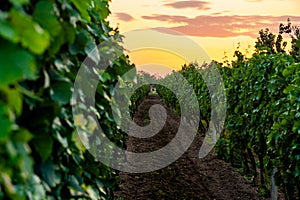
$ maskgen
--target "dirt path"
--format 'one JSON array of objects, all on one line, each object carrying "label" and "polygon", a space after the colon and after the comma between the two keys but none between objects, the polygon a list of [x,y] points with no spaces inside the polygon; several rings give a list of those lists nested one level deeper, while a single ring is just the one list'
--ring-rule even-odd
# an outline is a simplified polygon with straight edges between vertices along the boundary
[{"label": "dirt path", "polygon": [[[120,184],[118,189],[115,193],[115,197],[120,197],[126,200],[138,199],[142,200],[147,199],[209,199],[224,200],[239,199],[243,200],[264,199],[258,196],[256,189],[251,186],[248,182],[243,179],[241,175],[234,170],[229,164],[217,159],[214,155],[210,155],[201,160],[198,157],[199,150],[201,145],[201,137],[197,136],[193,143],[186,153],[175,162],[167,167],[160,170],[148,173],[133,174],[120,172]],[[127,147],[129,151],[138,152],[149,152],[159,149],[169,143],[176,133],[181,119],[172,114],[167,107],[167,123],[160,132],[151,138],[143,139],[129,137],[127,141]],[[140,106],[134,117],[135,122],[140,125],[145,125],[149,123],[148,111],[151,106],[155,104],[162,104],[158,95],[149,95]]]}]

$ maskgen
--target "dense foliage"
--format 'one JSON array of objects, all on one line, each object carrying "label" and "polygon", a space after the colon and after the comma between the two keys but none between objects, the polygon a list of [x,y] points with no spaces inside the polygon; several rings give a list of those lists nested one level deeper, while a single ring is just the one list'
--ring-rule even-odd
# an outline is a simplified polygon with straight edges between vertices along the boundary
[{"label": "dense foliage", "polygon": [[[283,53],[266,55],[264,54],[255,55],[250,59],[241,63],[236,67],[227,70],[227,76],[232,78],[226,79],[228,102],[228,112],[225,132],[224,137],[226,148],[220,146],[220,152],[229,156],[227,159],[234,164],[242,165],[244,172],[253,175],[254,182],[258,173],[256,166],[258,163],[261,183],[261,187],[268,189],[268,179],[275,168],[279,171],[276,173],[278,184],[282,185],[288,195],[294,194],[295,185],[299,184],[299,158],[300,154],[299,150],[299,134],[300,130],[299,121],[299,86],[295,85],[297,79],[299,81],[299,63],[295,63],[291,56]],[[258,162],[256,164],[256,158],[258,158]]]},{"label": "dense foliage", "polygon": [[[103,199],[112,198],[112,189],[116,187],[117,181],[116,172],[95,160],[83,146],[76,134],[75,126],[85,124],[83,119],[78,116],[73,120],[71,104],[73,85],[77,72],[82,62],[89,52],[103,41],[115,40],[120,41],[118,31],[111,28],[105,19],[109,15],[108,0],[59,0],[55,1],[47,0],[10,0],[1,2],[0,9],[0,147],[0,198],[11,199]],[[119,146],[123,146],[124,134],[116,128],[115,122],[110,110],[111,100],[114,85],[120,76],[133,67],[129,63],[127,57],[121,56],[120,58],[110,63],[110,67],[98,77],[100,81],[96,93],[96,112],[103,129]],[[90,59],[97,62],[107,52],[107,48],[99,49],[100,54],[90,54]]]},{"label": "dense foliage", "polygon": [[[250,59],[245,59],[240,52],[236,51],[237,60],[233,62],[231,68],[224,69],[226,80],[228,103],[228,112],[224,139],[220,149],[231,163],[241,165],[246,174],[252,174],[254,183],[258,174],[260,175],[260,185],[264,194],[269,188],[269,177],[275,172],[276,181],[283,191],[287,199],[293,199],[299,195],[300,171],[299,159],[300,157],[300,113],[299,72],[300,68],[298,52],[299,42],[299,30],[296,26],[291,30],[284,31],[292,35],[292,48],[290,52],[286,52],[281,46],[285,46],[285,44],[281,45],[281,33],[277,37],[267,31],[260,31],[260,36],[256,45],[256,51]],[[290,22],[287,27],[291,27]],[[282,30],[283,24],[279,28]],[[258,165],[259,171],[255,166]]]},{"label": "dense foliage", "polygon": [[[219,156],[241,169],[243,173],[253,180],[254,184],[257,184],[257,180],[260,180],[261,194],[267,195],[270,190],[270,178],[275,172],[275,177],[276,183],[285,195],[285,199],[293,199],[300,196],[300,86],[300,59],[299,55],[300,39],[299,28],[291,25],[290,20],[287,25],[280,24],[279,35],[271,34],[268,29],[260,31],[256,47],[256,52],[248,60],[238,49],[235,53],[237,60],[232,62],[228,67],[221,63],[218,63],[218,67],[223,79],[226,88],[227,104],[227,116],[224,130],[217,146],[216,151]],[[199,67],[195,63],[188,66],[184,66],[180,72],[193,86],[198,98],[201,115],[202,128],[207,128],[207,123],[210,119],[211,103],[207,85],[199,75],[209,70],[210,66],[203,66]],[[158,92],[162,97],[163,101],[169,106],[173,107],[178,113],[179,109],[178,100],[172,92],[159,86]],[[290,51],[285,50],[286,42],[283,42],[283,34],[287,34],[291,36],[292,40],[292,47]]]},{"label": "dense foliage", "polygon": [[153,79],[154,78],[150,75],[146,73],[142,73],[137,75],[137,81],[136,85],[137,85],[141,86],[134,90],[132,95],[130,98],[131,103],[130,104],[129,109],[131,117],[133,117],[134,113],[137,111],[138,107],[149,93],[150,91],[150,87],[151,79]]}]

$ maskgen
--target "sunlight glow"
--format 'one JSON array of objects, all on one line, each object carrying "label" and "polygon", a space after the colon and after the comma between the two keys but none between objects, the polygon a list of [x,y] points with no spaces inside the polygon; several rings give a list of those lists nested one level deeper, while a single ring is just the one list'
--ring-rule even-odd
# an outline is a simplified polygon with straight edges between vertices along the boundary
[{"label": "sunlight glow", "polygon": [[[173,6],[176,1],[166,0],[131,0],[130,2],[122,0],[112,0],[110,6],[112,13],[108,19],[113,27],[119,27],[121,34],[130,30],[145,28],[171,28],[185,26],[189,27],[188,23],[209,23],[210,26],[217,27],[220,23],[220,28],[224,24],[222,16],[227,17],[226,19],[234,19],[233,21],[229,21],[227,26],[222,29],[228,34],[223,37],[208,37],[188,36],[200,45],[208,54],[212,59],[220,62],[224,61],[224,57],[229,60],[234,59],[232,55],[240,43],[240,50],[245,53],[248,52],[249,57],[253,52],[256,39],[259,30],[272,26],[270,30],[276,34],[277,21],[276,24],[271,20],[281,16],[284,19],[289,16],[300,17],[300,4],[299,0],[276,0],[278,1],[270,0],[255,1],[243,0],[228,1],[220,0],[206,0],[205,6],[199,8],[187,6],[180,4],[181,8]],[[138,66],[147,63],[157,63],[165,65],[175,69],[179,69],[181,65],[187,62],[176,57],[160,52],[147,51],[143,52],[129,52],[130,60]],[[213,21],[191,21],[200,16],[204,19],[210,19]],[[183,51],[190,51],[188,47],[182,46]],[[159,73],[158,67],[153,67],[155,73]],[[192,27],[197,31],[197,24]],[[263,27],[257,28],[260,24],[264,24]],[[231,37],[228,33],[238,36]],[[210,31],[218,31],[216,28]],[[211,18],[213,16],[219,18]],[[164,42],[163,38],[160,42]],[[300,23],[300,20],[295,23]],[[149,66],[146,67],[149,71]]]}]

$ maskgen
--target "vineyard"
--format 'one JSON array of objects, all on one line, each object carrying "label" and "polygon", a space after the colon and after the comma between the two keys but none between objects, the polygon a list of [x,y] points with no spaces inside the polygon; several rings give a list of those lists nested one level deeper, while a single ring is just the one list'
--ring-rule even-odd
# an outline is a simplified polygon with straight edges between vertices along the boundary
[{"label": "vineyard", "polygon": [[[228,106],[225,130],[219,142],[216,150],[218,155],[235,166],[242,169],[245,174],[251,178],[253,182],[269,190],[269,178],[275,169],[278,183],[284,188],[287,195],[298,193],[299,177],[299,101],[299,64],[295,63],[291,57],[284,54],[273,55],[260,55],[249,60],[233,68],[221,68],[226,86],[227,100]],[[202,127],[207,129],[207,123],[210,117],[210,97],[207,90],[200,90],[205,87],[205,83],[199,87],[199,74],[193,64],[183,69],[181,73],[187,73],[189,77],[194,76],[190,79],[201,94],[198,98],[201,109]],[[165,103],[178,111],[178,105],[174,96],[170,93],[165,95],[168,91],[161,88],[157,92],[164,97],[170,96],[170,98],[163,98]],[[258,174],[260,177],[261,183],[256,183]],[[257,71],[257,75],[252,73]],[[267,76],[266,72],[271,72]]]},{"label": "vineyard", "polygon": [[[273,34],[268,29],[259,31],[254,53],[249,59],[237,49],[235,53],[236,61],[220,63],[214,62],[201,65],[194,63],[182,66],[181,70],[158,80],[147,74],[138,74],[122,46],[122,37],[117,29],[112,29],[107,19],[110,13],[108,0],[9,0],[1,3],[0,10],[0,199],[112,199],[121,194],[120,188],[123,178],[128,176],[104,164],[91,154],[88,148],[79,138],[77,129],[92,133],[86,136],[86,140],[94,144],[93,149],[102,149],[102,143],[95,139],[96,128],[91,116],[96,116],[99,124],[109,139],[121,149],[132,148],[135,144],[119,126],[125,107],[115,107],[114,88],[117,83],[125,83],[119,87],[129,91],[133,85],[127,84],[132,78],[141,85],[130,96],[124,95],[119,98],[131,103],[128,107],[130,117],[141,120],[141,125],[150,120],[144,117],[148,111],[139,110],[143,102],[157,102],[168,108],[168,113],[176,123],[167,125],[171,129],[175,127],[182,110],[200,109],[199,133],[202,137],[209,128],[211,119],[217,116],[212,110],[226,113],[224,128],[213,152],[212,163],[226,167],[225,172],[242,175],[245,179],[238,179],[241,185],[249,184],[247,191],[253,199],[256,194],[254,190],[258,190],[257,198],[270,198],[275,184],[284,199],[299,199],[300,195],[300,29],[288,20],[287,25],[279,24],[279,34]],[[175,88],[185,88],[180,81],[176,81],[176,73],[181,74],[187,81],[186,86],[191,85],[196,95],[199,106],[182,108],[179,102],[188,100],[190,92],[188,88],[177,97],[166,85],[171,85]],[[219,70],[225,89],[227,107],[225,112],[221,107],[212,108],[212,102],[218,102],[222,96],[222,91],[214,91],[216,95],[210,95],[210,88],[220,77],[213,77],[208,83],[203,76],[212,77],[214,66]],[[149,180],[159,176],[176,177],[175,170],[180,170],[180,176],[190,172],[184,162],[171,166],[171,171],[151,172]],[[96,87],[90,86],[87,91],[74,92],[74,84],[78,79],[88,83],[92,76],[99,82]],[[190,199],[193,192],[186,182],[180,197]],[[176,193],[176,188],[182,185],[174,185],[175,189],[166,188],[154,197],[162,198],[165,192]],[[149,96],[150,89],[149,80],[157,83],[155,96]],[[86,106],[85,102],[91,101],[89,91],[95,91],[95,105]],[[76,115],[72,109],[75,103],[86,115]],[[82,66],[88,76],[77,77],[77,73]],[[286,49],[287,43],[283,41],[286,36],[291,38],[291,49]],[[106,42],[115,45],[114,51],[105,46],[97,47]],[[114,159],[113,150],[109,149],[104,154],[109,155],[108,159]],[[189,164],[200,164],[196,161],[188,160]],[[219,191],[214,198],[223,197]],[[99,68],[95,63],[105,66],[105,69]],[[237,181],[225,174],[229,181]],[[192,113],[191,119],[199,117]],[[82,65],[87,58],[88,65]],[[234,184],[227,187],[234,190]],[[202,182],[208,179],[200,179],[196,180]],[[200,176],[201,172],[192,172]],[[130,192],[132,188],[124,186]],[[130,71],[132,76],[125,76]],[[97,53],[91,53],[96,48]]]},{"label": "vineyard", "polygon": [[[261,31],[256,46],[256,51],[251,58],[246,58],[238,49],[235,53],[237,60],[228,65],[220,63],[215,64],[221,73],[226,88],[227,114],[224,130],[215,150],[219,157],[230,163],[237,168],[255,184],[260,185],[262,195],[269,195],[270,187],[270,177],[274,176],[277,184],[282,190],[286,199],[293,199],[300,196],[300,136],[300,65],[299,60],[300,36],[299,27],[292,26],[290,22],[285,26],[280,24],[280,33],[277,37],[267,30]],[[199,67],[196,63],[182,67],[181,74],[192,84],[197,95],[201,113],[201,128],[206,129],[211,117],[211,97],[206,83],[200,74],[210,73],[213,63]],[[164,87],[158,85],[158,93],[162,98],[164,103],[174,109],[174,113],[180,113],[179,101],[174,94]],[[282,37],[283,33],[288,33],[292,38],[292,50],[286,53],[283,47],[287,44],[282,44]],[[164,81],[168,81],[168,76]]]}]

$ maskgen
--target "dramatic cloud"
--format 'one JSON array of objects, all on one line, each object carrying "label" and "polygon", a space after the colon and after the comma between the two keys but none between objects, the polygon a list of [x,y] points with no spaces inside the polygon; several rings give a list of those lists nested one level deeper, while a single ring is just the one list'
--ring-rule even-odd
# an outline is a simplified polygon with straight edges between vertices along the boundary
[{"label": "dramatic cloud", "polygon": [[162,21],[177,24],[170,29],[180,32],[186,35],[194,36],[207,37],[224,37],[245,36],[249,36],[255,38],[258,36],[258,31],[262,29],[268,28],[272,31],[276,33],[278,32],[278,28],[280,23],[286,23],[288,18],[290,18],[293,24],[300,24],[300,17],[282,16],[277,17],[271,16],[236,16],[238,15],[230,16],[198,16],[194,18],[189,18],[182,16],[156,15],[151,16],[143,16],[144,19]]},{"label": "dramatic cloud", "polygon": [[124,13],[116,13],[116,15],[119,20],[126,21],[130,21],[134,20],[134,18],[128,14]]},{"label": "dramatic cloud", "polygon": [[165,4],[165,6],[172,7],[178,9],[189,8],[193,8],[201,10],[206,10],[211,9],[207,6],[211,3],[204,1],[198,1],[195,0],[191,1],[178,1],[171,3]]}]

